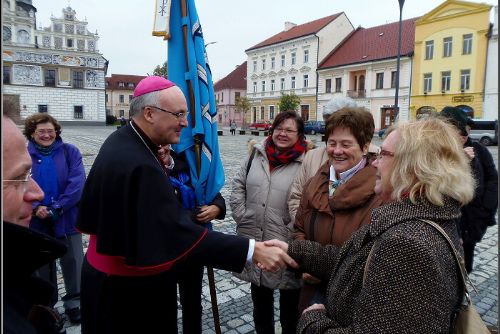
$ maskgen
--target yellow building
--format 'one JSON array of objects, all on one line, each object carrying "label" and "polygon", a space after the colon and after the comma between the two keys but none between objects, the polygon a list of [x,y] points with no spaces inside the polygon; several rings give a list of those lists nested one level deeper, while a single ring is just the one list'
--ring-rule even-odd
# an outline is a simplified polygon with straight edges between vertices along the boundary
[{"label": "yellow building", "polygon": [[439,111],[446,106],[461,106],[472,118],[481,118],[484,95],[484,82],[488,39],[489,19],[491,6],[483,3],[474,3],[462,1],[448,0],[416,21],[415,38],[415,51],[412,78],[412,93],[410,107],[410,116],[414,118],[433,111]]}]

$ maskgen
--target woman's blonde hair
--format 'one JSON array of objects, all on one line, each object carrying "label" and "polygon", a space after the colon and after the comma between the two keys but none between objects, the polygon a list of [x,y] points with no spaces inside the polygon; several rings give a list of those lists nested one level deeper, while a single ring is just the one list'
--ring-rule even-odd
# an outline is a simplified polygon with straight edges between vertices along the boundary
[{"label": "woman's blonde hair", "polygon": [[394,158],[393,170],[390,181],[393,188],[393,198],[400,199],[407,193],[414,204],[418,196],[424,197],[433,204],[440,206],[444,205],[444,196],[454,199],[464,206],[474,198],[475,183],[468,158],[465,153],[456,128],[442,119],[434,117],[424,119],[396,125],[393,131],[397,131],[398,138]]}]

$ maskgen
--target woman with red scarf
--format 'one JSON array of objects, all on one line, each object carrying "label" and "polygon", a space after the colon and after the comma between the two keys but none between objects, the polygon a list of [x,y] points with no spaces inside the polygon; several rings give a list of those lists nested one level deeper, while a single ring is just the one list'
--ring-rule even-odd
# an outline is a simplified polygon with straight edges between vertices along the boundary
[{"label": "woman with red scarf", "polygon": [[[304,134],[304,123],[301,117],[291,110],[278,114],[271,128],[269,137],[260,144],[256,144],[248,159],[246,159],[233,180],[230,202],[233,217],[237,224],[237,234],[261,241],[276,239],[284,241],[290,241],[293,229],[288,207],[287,200],[291,184],[300,166],[307,147]],[[243,273],[235,275],[239,278],[251,283],[251,293],[254,306],[253,314],[256,333],[274,333],[274,289],[280,289],[280,320],[283,334],[295,333],[297,321],[299,317],[298,308],[300,289],[300,280],[292,271],[283,270],[276,272],[263,272],[255,264],[245,266]]]}]

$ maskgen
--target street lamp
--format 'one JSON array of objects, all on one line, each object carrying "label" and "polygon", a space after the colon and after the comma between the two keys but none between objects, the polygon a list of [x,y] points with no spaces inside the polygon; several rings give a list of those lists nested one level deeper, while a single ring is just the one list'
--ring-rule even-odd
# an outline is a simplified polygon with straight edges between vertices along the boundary
[{"label": "street lamp", "polygon": [[394,108],[395,110],[395,119],[397,119],[399,113],[398,100],[399,86],[400,64],[401,47],[402,31],[402,11],[404,3],[404,0],[398,0],[399,4],[400,15],[399,18],[399,27],[398,46],[396,72],[396,77],[395,98]]},{"label": "street lamp", "polygon": [[204,45],[205,47],[205,48],[210,45],[217,43],[217,41],[211,41],[213,42],[209,42]]}]

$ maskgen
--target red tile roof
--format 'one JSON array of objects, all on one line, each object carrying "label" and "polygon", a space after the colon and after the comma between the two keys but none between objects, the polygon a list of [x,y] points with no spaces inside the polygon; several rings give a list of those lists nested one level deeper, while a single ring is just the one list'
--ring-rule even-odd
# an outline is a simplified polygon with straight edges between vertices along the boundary
[{"label": "red tile roof", "polygon": [[[109,89],[114,89],[129,90],[133,91],[140,80],[144,79],[146,76],[129,75],[117,74],[112,74],[111,77],[107,77],[105,78],[106,82],[106,88]],[[124,83],[124,87],[119,87],[120,82]],[[129,83],[133,84],[133,87],[129,87]]]},{"label": "red tile roof", "polygon": [[246,61],[240,65],[225,77],[218,81],[214,85],[214,91],[219,91],[223,89],[241,89],[246,90],[247,86],[246,78],[247,74],[247,63]]},{"label": "red tile roof", "polygon": [[[391,23],[370,28],[365,28],[359,27],[352,33],[318,65],[318,69],[323,69],[377,60],[397,58],[399,20],[398,22]],[[415,21],[420,17],[402,20],[401,56],[410,55],[414,50],[415,26]]]},{"label": "red tile roof", "polygon": [[319,31],[343,13],[338,13],[332,15],[299,25],[296,26],[286,31],[283,31],[269,38],[244,51],[248,51],[266,46],[290,40],[309,35],[316,33]]}]

